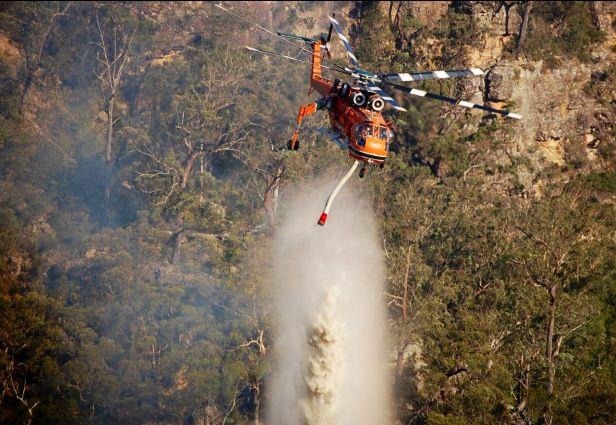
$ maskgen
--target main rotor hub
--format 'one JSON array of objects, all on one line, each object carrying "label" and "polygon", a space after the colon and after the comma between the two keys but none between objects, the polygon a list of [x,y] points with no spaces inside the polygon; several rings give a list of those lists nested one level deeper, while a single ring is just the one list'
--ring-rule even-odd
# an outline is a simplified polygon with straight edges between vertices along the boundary
[{"label": "main rotor hub", "polygon": [[381,79],[376,75],[367,71],[357,68],[353,69],[347,68],[344,69],[349,72],[349,74],[354,80],[355,84],[365,86],[372,84],[377,84],[381,83]]}]

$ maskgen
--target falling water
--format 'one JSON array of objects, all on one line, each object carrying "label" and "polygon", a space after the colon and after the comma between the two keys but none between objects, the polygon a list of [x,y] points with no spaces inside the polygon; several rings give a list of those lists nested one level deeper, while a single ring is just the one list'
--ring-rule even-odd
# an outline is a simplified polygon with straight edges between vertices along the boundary
[{"label": "falling water", "polygon": [[330,218],[325,227],[316,226],[316,220],[335,181],[316,185],[315,189],[301,194],[290,204],[277,234],[275,258],[276,348],[275,366],[269,386],[269,422],[273,425],[369,425],[389,423],[387,378],[385,344],[385,319],[381,296],[383,276],[382,256],[370,207],[353,195],[353,186],[346,187],[332,208]]}]

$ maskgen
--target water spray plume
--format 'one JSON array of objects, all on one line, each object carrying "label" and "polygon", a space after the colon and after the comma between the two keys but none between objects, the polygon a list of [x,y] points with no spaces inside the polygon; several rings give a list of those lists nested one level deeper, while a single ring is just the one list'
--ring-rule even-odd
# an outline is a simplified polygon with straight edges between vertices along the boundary
[{"label": "water spray plume", "polygon": [[290,204],[276,236],[275,271],[276,332],[274,369],[269,385],[269,423],[273,425],[369,425],[390,423],[388,397],[388,383],[385,346],[385,317],[381,295],[384,269],[375,226],[370,207],[351,194],[353,187],[348,187],[342,193],[327,228],[321,229],[314,224],[314,212],[323,205],[323,195],[336,181],[313,185],[315,189],[300,195]]}]

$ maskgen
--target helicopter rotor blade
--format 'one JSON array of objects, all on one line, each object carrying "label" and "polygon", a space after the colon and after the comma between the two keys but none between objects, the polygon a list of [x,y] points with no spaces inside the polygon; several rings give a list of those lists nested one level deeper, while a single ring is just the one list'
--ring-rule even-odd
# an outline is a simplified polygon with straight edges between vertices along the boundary
[{"label": "helicopter rotor blade", "polygon": [[[286,55],[277,52],[260,49],[248,46],[244,46],[247,50],[267,55],[273,56],[280,57],[296,62],[303,63],[311,65],[312,63],[309,61],[304,60]],[[343,73],[349,75],[350,72],[337,69],[338,68],[332,68],[325,65],[322,65],[323,68],[328,69],[332,71]]]},{"label": "helicopter rotor blade", "polygon": [[[213,5],[230,15],[252,26],[253,25],[276,39],[296,48],[305,52],[312,56],[313,51],[303,46],[296,44],[288,39],[283,35],[277,34],[262,26],[256,23],[252,22],[241,16],[233,12],[226,8],[220,3]],[[324,58],[323,57],[323,62],[326,62],[335,67],[342,70],[345,69],[339,65],[332,62]]]},{"label": "helicopter rotor blade", "polygon": [[388,103],[395,109],[402,112],[406,111],[406,109],[397,103],[395,99],[394,99],[386,93],[380,88],[380,87],[372,85],[366,87],[366,90],[373,93],[377,94],[384,100]]},{"label": "helicopter rotor blade", "polygon": [[478,104],[459,99],[452,98],[438,94],[430,93],[422,90],[411,88],[388,82],[382,82],[385,84],[397,90],[416,96],[437,100],[456,105],[472,109],[477,109],[493,113],[500,114],[500,115],[515,119],[522,119],[521,115],[506,110],[502,110]]},{"label": "helicopter rotor blade", "polygon": [[337,33],[339,41],[344,47],[347,52],[350,62],[357,68],[359,68],[359,64],[346,36],[343,34],[339,24],[337,20],[332,17],[328,17],[330,21]]},{"label": "helicopter rotor blade", "polygon": [[[326,42],[328,45],[331,39],[333,27],[333,23],[330,23],[330,26],[328,31],[328,35],[326,41]],[[335,13],[333,13],[332,16],[332,18],[335,18]]]},{"label": "helicopter rotor blade", "polygon": [[454,78],[467,77],[480,76],[484,75],[483,70],[476,68],[468,68],[470,69],[450,70],[443,70],[422,72],[406,73],[399,73],[385,74],[381,75],[382,80],[394,82],[399,81],[407,82],[410,81],[421,81],[431,79],[441,79]]},{"label": "helicopter rotor blade", "polygon": [[[333,28],[333,23],[330,22],[330,26],[328,32],[328,33],[325,44],[325,51],[329,59],[331,59],[331,53],[330,44]],[[334,14],[333,12],[332,17],[335,17],[335,13]]]}]

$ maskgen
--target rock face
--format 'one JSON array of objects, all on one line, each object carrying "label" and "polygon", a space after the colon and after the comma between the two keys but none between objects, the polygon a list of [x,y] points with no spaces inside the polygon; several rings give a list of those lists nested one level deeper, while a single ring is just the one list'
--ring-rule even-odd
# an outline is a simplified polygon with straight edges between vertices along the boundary
[{"label": "rock face", "polygon": [[[556,66],[545,60],[530,61],[521,54],[520,59],[513,58],[510,52],[516,41],[521,21],[519,7],[509,4],[508,9],[488,2],[413,2],[405,6],[412,16],[428,27],[436,22],[451,8],[470,16],[478,29],[477,42],[455,59],[459,62],[486,70],[485,79],[470,79],[458,82],[458,95],[476,103],[487,103],[500,108],[510,107],[524,118],[519,122],[508,122],[513,131],[507,136],[506,146],[493,147],[495,162],[505,166],[516,164],[513,172],[515,180],[523,185],[527,193],[537,193],[541,187],[540,177],[545,169],[553,167],[565,168],[571,165],[588,169],[603,169],[605,165],[598,152],[613,142],[613,114],[609,105],[611,96],[606,80],[611,64],[616,63],[616,2],[591,2],[594,24],[606,34],[605,42],[593,45],[589,62],[582,62],[574,57],[560,57]],[[414,57],[424,69],[437,64],[442,54],[442,47],[438,38],[428,36],[416,40],[413,46]],[[602,91],[600,99],[589,93],[589,85],[593,82]],[[470,125],[465,130],[474,131],[477,127]]]},{"label": "rock face", "polygon": [[15,78],[21,62],[21,53],[16,45],[4,34],[0,33],[0,56],[3,62],[7,65],[11,72],[11,76]]},{"label": "rock face", "polygon": [[412,1],[408,6],[412,16],[417,19],[423,24],[429,27],[434,26],[438,19],[445,15],[451,2],[445,1],[432,1],[428,2],[416,1]]},{"label": "rock face", "polygon": [[514,138],[520,148],[532,149],[532,147],[541,148],[541,144],[535,142],[566,139],[570,142],[581,141],[584,135],[593,127],[600,126],[594,114],[603,107],[585,94],[584,89],[590,80],[593,66],[576,63],[569,63],[560,68],[549,70],[544,68],[540,62],[529,66],[515,66],[519,73],[519,77],[512,86],[511,98],[524,118],[524,122],[519,131]]},{"label": "rock face", "polygon": [[616,38],[616,2],[606,1],[593,1],[593,11],[594,17],[600,29],[610,38]]},{"label": "rock face", "polygon": [[494,101],[501,101],[509,99],[512,95],[515,82],[515,71],[514,64],[510,62],[501,62],[489,71],[486,77],[487,98]]}]

